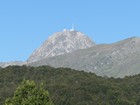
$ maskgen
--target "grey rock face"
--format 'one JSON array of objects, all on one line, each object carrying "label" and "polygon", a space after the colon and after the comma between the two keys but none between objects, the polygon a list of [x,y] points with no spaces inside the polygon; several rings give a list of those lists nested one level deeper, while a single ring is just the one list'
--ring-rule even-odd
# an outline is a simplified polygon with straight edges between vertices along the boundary
[{"label": "grey rock face", "polygon": [[55,33],[51,36],[50,36],[48,40],[46,40],[40,48],[36,49],[33,53],[29,58],[28,60],[27,60],[29,64],[29,62],[33,62],[41,60],[45,58],[47,58],[60,55],[68,53],[75,51],[79,49],[83,49],[88,48],[96,44],[90,40],[87,36],[80,32],[73,30],[72,31],[66,30],[62,31],[64,32],[59,32]]},{"label": "grey rock face", "polygon": [[72,52],[72,53],[51,57],[47,59],[40,60],[40,61],[29,64],[29,65],[34,66],[49,65],[55,67],[65,67],[72,68],[78,70],[83,70],[87,72],[93,72],[100,76],[117,77],[121,77],[133,75],[140,73],[140,38],[132,37],[134,38],[129,38],[125,40],[112,44],[96,45],[90,48],[85,49]]},{"label": "grey rock face", "polygon": [[93,72],[98,75],[100,76],[117,77],[122,77],[120,78],[127,76],[135,75],[140,73],[140,38],[134,37],[130,38],[111,44],[103,44],[97,45],[87,37],[87,36],[80,32],[74,30],[68,31],[64,30],[66,31],[60,32],[58,32],[49,37],[49,39],[44,42],[42,46],[34,51],[33,53],[26,62],[14,62],[0,63],[0,67],[5,67],[11,65],[21,65],[25,64],[31,66],[36,66],[49,65],[53,67],[66,67],[78,70],[83,70],[87,72]]}]

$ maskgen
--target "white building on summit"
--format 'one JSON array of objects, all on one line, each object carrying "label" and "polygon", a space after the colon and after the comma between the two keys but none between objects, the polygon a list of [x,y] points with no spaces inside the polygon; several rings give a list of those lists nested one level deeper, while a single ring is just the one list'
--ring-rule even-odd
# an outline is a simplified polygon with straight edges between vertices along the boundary
[{"label": "white building on summit", "polygon": [[75,31],[74,26],[74,24],[72,24],[72,28],[69,30],[68,30],[65,28],[64,27],[63,32],[67,31]]}]

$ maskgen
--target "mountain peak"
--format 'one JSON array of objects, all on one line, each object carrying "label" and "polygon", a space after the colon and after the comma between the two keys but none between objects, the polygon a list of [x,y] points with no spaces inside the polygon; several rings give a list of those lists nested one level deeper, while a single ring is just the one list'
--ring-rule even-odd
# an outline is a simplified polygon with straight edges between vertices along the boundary
[{"label": "mountain peak", "polygon": [[64,54],[72,52],[79,49],[83,49],[88,48],[96,44],[87,36],[81,32],[74,30],[66,30],[66,29],[61,32],[57,32],[52,35],[47,39],[49,40],[46,40],[40,48],[36,49],[30,57],[29,56],[28,62],[33,62],[46,58],[55,56]]}]

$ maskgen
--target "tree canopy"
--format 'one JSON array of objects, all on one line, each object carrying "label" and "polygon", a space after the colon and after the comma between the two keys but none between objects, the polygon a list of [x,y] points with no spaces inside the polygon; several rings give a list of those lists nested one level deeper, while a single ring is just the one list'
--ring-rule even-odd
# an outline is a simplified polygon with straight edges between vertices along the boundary
[{"label": "tree canopy", "polygon": [[[29,93],[31,94],[35,92],[35,90],[40,90],[41,86],[42,85],[37,85],[43,82],[44,84],[44,89],[49,91],[50,96],[46,96],[50,97],[54,105],[140,105],[140,75],[130,76],[123,78],[114,78],[102,77],[98,76],[93,73],[89,73],[81,71],[77,71],[72,69],[66,68],[55,68],[48,66],[35,67],[19,66],[10,66],[0,70],[0,105],[3,105],[6,99],[9,98],[6,102],[14,102],[14,96],[16,99],[18,95],[19,98],[24,96],[24,94],[21,96],[17,94],[20,93],[22,89],[25,90],[23,89],[31,90]],[[22,82],[24,78],[27,80],[32,80],[34,81]],[[31,101],[35,98],[31,97],[30,101]],[[26,88],[28,87],[25,85],[29,85],[30,88]],[[48,92],[45,93],[48,94]],[[29,97],[26,98],[29,99]]]},{"label": "tree canopy", "polygon": [[44,84],[40,84],[40,85],[41,86],[37,87],[34,81],[28,80],[24,80],[21,85],[17,88],[14,94],[13,98],[9,98],[6,100],[4,105],[53,105],[53,104],[49,96],[49,95],[48,91],[44,90],[43,85]]}]

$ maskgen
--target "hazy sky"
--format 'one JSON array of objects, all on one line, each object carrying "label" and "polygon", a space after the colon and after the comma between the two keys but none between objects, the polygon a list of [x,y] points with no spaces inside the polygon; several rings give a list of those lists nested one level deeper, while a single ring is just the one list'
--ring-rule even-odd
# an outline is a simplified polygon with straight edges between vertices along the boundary
[{"label": "hazy sky", "polygon": [[103,43],[112,43],[129,37],[136,36],[140,36],[140,0],[0,0],[0,61],[10,61],[21,60],[23,61],[27,59],[31,53],[43,43],[48,37],[50,35],[65,28],[70,29],[72,24],[75,24],[75,28],[80,31],[86,34],[98,44]]}]

